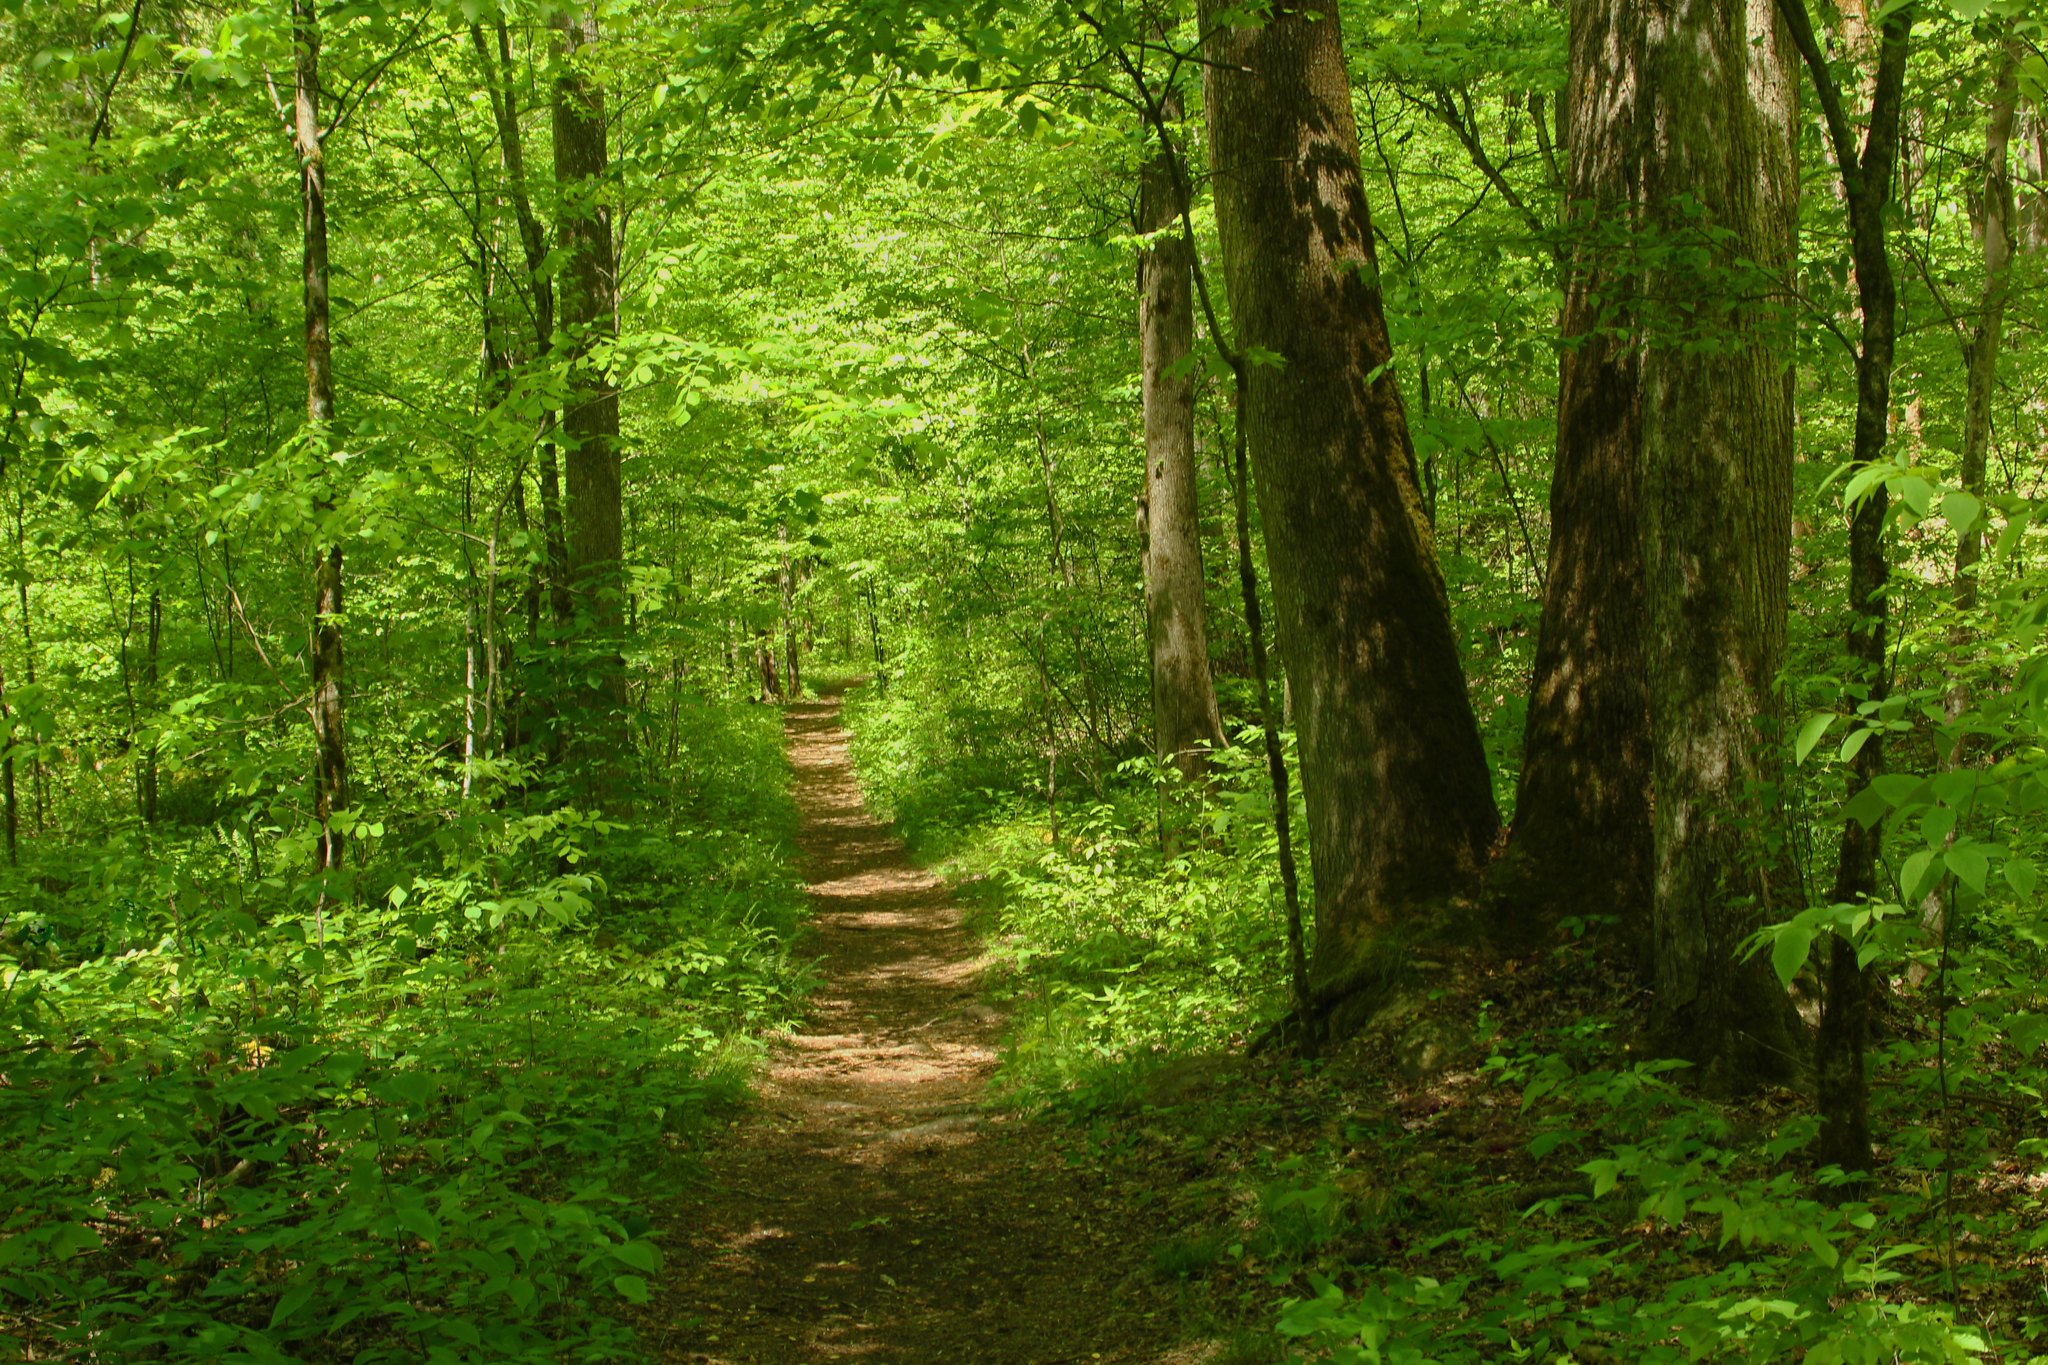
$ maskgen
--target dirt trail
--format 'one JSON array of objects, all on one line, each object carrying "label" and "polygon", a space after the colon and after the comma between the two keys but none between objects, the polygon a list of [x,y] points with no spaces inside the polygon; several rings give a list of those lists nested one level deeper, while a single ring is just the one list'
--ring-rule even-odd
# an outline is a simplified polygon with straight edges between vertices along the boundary
[{"label": "dirt trail", "polygon": [[779,1046],[764,1079],[760,1104],[708,1158],[705,1185],[676,1208],[656,1339],[664,1359],[712,1365],[814,1365],[843,1360],[909,1365],[1049,1365],[1059,1362],[1157,1361],[1166,1325],[1139,1272],[1151,1241],[1097,1177],[1069,1168],[1040,1126],[979,1108],[996,1060],[1004,1017],[979,998],[982,951],[942,881],[914,867],[900,843],[864,809],[834,700],[790,706],[785,721],[814,914],[808,948],[822,956],[823,980],[804,1028]]}]

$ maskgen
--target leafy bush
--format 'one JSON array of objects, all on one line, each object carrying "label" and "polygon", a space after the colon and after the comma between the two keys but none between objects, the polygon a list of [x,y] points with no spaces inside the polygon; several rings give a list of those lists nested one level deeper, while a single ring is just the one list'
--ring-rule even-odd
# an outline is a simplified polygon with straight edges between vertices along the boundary
[{"label": "leafy bush", "polygon": [[651,1174],[685,1149],[689,1133],[744,1084],[751,1032],[782,1017],[797,984],[787,950],[800,899],[788,862],[789,811],[770,714],[720,710],[703,718],[698,782],[667,832],[637,835],[569,807],[528,815],[475,802],[377,855],[382,897],[321,906],[283,876],[253,877],[218,840],[145,850],[122,844],[29,888],[0,943],[0,1010],[7,1046],[0,1091],[0,1322],[30,1350],[95,1360],[312,1361],[597,1360],[639,1358],[621,1309],[644,1300],[661,1256],[642,1207]]}]

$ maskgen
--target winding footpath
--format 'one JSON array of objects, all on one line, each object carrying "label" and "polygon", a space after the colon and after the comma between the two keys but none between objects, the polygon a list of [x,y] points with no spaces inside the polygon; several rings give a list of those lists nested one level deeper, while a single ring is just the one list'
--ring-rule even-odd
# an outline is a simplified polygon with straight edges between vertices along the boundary
[{"label": "winding footpath", "polygon": [[755,1106],[708,1157],[704,1183],[677,1201],[653,1342],[663,1360],[712,1365],[819,1365],[840,1360],[910,1365],[1050,1365],[1062,1362],[1165,1362],[1169,1322],[1142,1271],[1152,1238],[1095,1174],[1069,1166],[1042,1125],[981,1109],[1005,1018],[980,998],[981,947],[942,881],[914,867],[901,843],[864,809],[835,699],[790,706],[784,715],[813,914],[807,948],[819,954],[822,979],[803,1030],[779,1041]]}]

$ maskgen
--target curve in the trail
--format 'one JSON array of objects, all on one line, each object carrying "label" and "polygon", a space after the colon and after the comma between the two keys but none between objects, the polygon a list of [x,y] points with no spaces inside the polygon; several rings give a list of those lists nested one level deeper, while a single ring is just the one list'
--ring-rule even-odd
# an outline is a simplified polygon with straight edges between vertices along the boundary
[{"label": "curve in the trail", "polygon": [[709,1156],[702,1187],[677,1203],[656,1335],[663,1359],[710,1365],[814,1365],[851,1360],[909,1365],[1051,1365],[1057,1362],[1159,1361],[1162,1330],[1139,1273],[1148,1241],[1100,1179],[1067,1163],[1038,1124],[981,1109],[1004,1019],[979,997],[982,950],[942,881],[912,865],[903,846],[864,809],[834,699],[787,707],[785,723],[813,909],[811,946],[823,973],[805,1028],[779,1043],[762,1083],[760,1102]]}]

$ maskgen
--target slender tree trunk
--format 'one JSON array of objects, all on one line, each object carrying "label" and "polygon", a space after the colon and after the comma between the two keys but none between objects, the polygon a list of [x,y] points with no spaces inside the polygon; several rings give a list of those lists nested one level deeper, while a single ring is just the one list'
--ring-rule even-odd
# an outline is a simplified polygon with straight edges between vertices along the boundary
[{"label": "slender tree trunk", "polygon": [[9,866],[18,865],[19,814],[17,794],[12,714],[7,699],[4,657],[0,657],[0,798],[4,798],[4,828]]},{"label": "slender tree trunk", "polygon": [[[325,167],[319,111],[319,32],[314,0],[294,0],[294,29],[297,48],[294,143],[301,160],[303,203],[304,346],[308,399],[308,422],[324,452],[334,418]],[[338,870],[343,866],[343,838],[332,817],[348,805],[347,763],[343,729],[344,661],[341,628],[343,605],[343,551],[338,539],[316,549],[310,651],[312,678],[311,717],[315,744],[314,815],[320,831],[315,850],[315,874]],[[323,519],[334,514],[334,497],[323,488],[316,500],[316,514]]]},{"label": "slender tree trunk", "polygon": [[538,446],[537,472],[550,623],[557,632],[566,631],[573,617],[574,607],[571,585],[572,568],[565,527],[558,449],[553,438],[554,425],[551,416]]},{"label": "slender tree trunk", "polygon": [[756,655],[763,702],[783,700],[782,688],[778,675],[776,652],[769,634],[765,627],[756,626]]},{"label": "slender tree trunk", "polygon": [[[549,357],[554,344],[556,290],[547,265],[547,235],[531,205],[512,69],[512,50],[509,29],[502,19],[496,24],[496,54],[479,26],[471,25],[471,37],[484,73],[512,206],[526,265],[536,359]],[[566,627],[574,610],[569,586],[570,568],[561,508],[560,481],[552,415],[538,433],[538,484],[541,504],[544,565],[551,617],[557,629]]]},{"label": "slender tree trunk", "polygon": [[[37,686],[36,641],[31,612],[30,580],[25,532],[25,506],[28,493],[24,487],[18,498],[15,509],[15,534],[19,576],[17,580],[17,599],[20,612],[20,632],[22,640],[24,681],[31,690]],[[37,835],[44,832],[47,816],[47,781],[41,746],[37,744],[30,754],[30,778]]]},{"label": "slender tree trunk", "polygon": [[1465,687],[1385,328],[1338,20],[1333,11],[1277,6],[1262,27],[1234,27],[1221,0],[1203,0],[1202,23],[1209,32],[1206,73],[1219,228],[1238,349],[1249,361],[1246,422],[1269,556],[1281,651],[1293,686],[1317,905],[1311,990],[1340,1032],[1354,1011],[1336,1011],[1373,976],[1373,940],[1391,926],[1422,923],[1429,909],[1471,888],[1498,826],[1486,761]]},{"label": "slender tree trunk", "polygon": [[2018,198],[2016,208],[2016,241],[2019,252],[2030,254],[2048,251],[2048,189],[2041,188],[2048,183],[2048,115],[2037,109],[2027,109],[2021,119],[2022,130],[2018,138],[2019,180],[2031,188]]},{"label": "slender tree trunk", "polygon": [[873,581],[870,577],[864,585],[872,652],[878,691],[886,689],[885,667],[886,659],[879,628],[879,617]]},{"label": "slender tree trunk", "polygon": [[[2008,38],[1994,87],[1987,129],[1985,172],[1980,202],[1971,207],[1985,268],[1976,319],[1964,347],[1967,385],[1959,475],[1960,487],[1981,499],[1984,492],[1998,361],[2008,290],[2010,264],[2017,245],[2016,203],[2008,162],[2018,104],[2018,65],[2024,51],[2016,39]],[[1968,619],[1979,599],[1978,569],[1984,548],[1982,507],[1976,520],[1959,531],[1951,599],[1957,618],[1949,630],[1951,678],[1943,711],[1953,725],[1969,707],[1972,693],[1965,673],[1973,635]],[[1938,883],[1922,901],[1922,924],[1938,943],[1946,937],[1948,888]],[[1959,768],[1966,760],[1967,738],[1959,732],[1940,762],[1945,769]],[[1927,971],[1916,963],[1906,973],[1909,982],[1918,987]]]},{"label": "slender tree trunk", "polygon": [[1796,59],[1768,0],[1649,0],[1641,96],[1651,140],[1644,178],[1645,213],[1655,253],[1644,275],[1641,298],[1654,302],[1642,351],[1643,528],[1654,797],[1653,1032],[1661,1048],[1696,1062],[1709,1089],[1734,1091],[1794,1073],[1796,1016],[1763,957],[1740,961],[1737,949],[1775,900],[1762,837],[1763,737],[1784,642],[1790,541],[1793,424],[1789,290],[1797,223]]},{"label": "slender tree trunk", "polygon": [[[1896,299],[1885,218],[1898,162],[1904,77],[1916,6],[1909,2],[1886,13],[1881,24],[1864,138],[1860,150],[1803,0],[1777,0],[1814,82],[1833,151],[1846,209],[1862,322],[1856,366],[1857,403],[1852,464],[1861,469],[1885,458],[1896,325]],[[1838,936],[1829,940],[1816,1066],[1821,1129],[1816,1155],[1851,1172],[1868,1169],[1871,1161],[1865,1059],[1873,981],[1854,944]],[[1877,702],[1888,692],[1886,647],[1888,558],[1884,538],[1888,498],[1882,481],[1851,511],[1849,565],[1850,623],[1844,645],[1853,665],[1847,692],[1857,702]],[[1875,898],[1881,829],[1846,821],[1831,899],[1852,904]],[[1853,798],[1884,772],[1883,735],[1873,733],[1851,761],[1847,795]]]},{"label": "slender tree trunk", "polygon": [[[1193,306],[1190,248],[1181,231],[1182,195],[1170,148],[1162,146],[1142,171],[1137,228],[1150,239],[1138,261],[1139,320],[1146,479],[1139,506],[1156,755],[1194,781],[1207,775],[1207,751],[1223,748],[1224,738],[1209,660],[1194,443]],[[1176,91],[1167,95],[1166,118],[1177,121],[1182,113]]]},{"label": "slender tree trunk", "polygon": [[1650,714],[1645,671],[1640,465],[1642,453],[1641,368],[1632,234],[1638,225],[1647,131],[1639,98],[1644,60],[1643,0],[1573,0],[1570,13],[1569,69],[1563,106],[1567,129],[1567,241],[1557,442],[1550,498],[1551,532],[1517,799],[1507,854],[1491,870],[1489,891],[1519,937],[1565,912],[1592,906],[1617,914],[1638,946],[1646,941],[1652,865]]},{"label": "slender tree trunk", "polygon": [[560,321],[569,345],[570,378],[561,427],[565,439],[567,547],[578,613],[600,650],[602,682],[593,701],[600,707],[619,708],[625,704],[625,675],[612,638],[621,626],[624,597],[618,394],[604,370],[592,357],[597,346],[616,335],[616,285],[610,210],[604,202],[608,165],[604,96],[594,76],[578,67],[578,60],[599,38],[594,10],[566,17],[562,26],[562,69],[555,86],[552,124],[556,182],[562,198],[557,235],[564,256],[558,295]]},{"label": "slender tree trunk", "polygon": [[785,680],[788,699],[800,700],[802,696],[800,652],[796,603],[797,577],[789,552],[789,537],[787,523],[777,525],[778,539],[782,547],[776,581],[780,616],[779,630],[786,658]]},{"label": "slender tree trunk", "polygon": [[[1993,93],[1987,130],[1986,159],[1979,217],[1984,276],[1976,322],[1966,350],[1967,384],[1960,469],[1960,486],[1981,498],[1984,492],[1998,361],[2009,289],[2010,268],[2017,244],[2015,191],[2009,171],[2009,156],[2018,105],[2018,68],[2023,52],[2017,39],[2008,39]],[[1959,534],[1955,568],[1954,604],[1960,616],[1975,609],[1978,599],[1977,567],[1983,552],[1983,523],[1981,517]],[[1952,719],[1967,705],[1967,690],[1952,690],[1948,702]],[[1959,646],[1967,643],[1967,636],[1951,638]],[[1961,760],[1960,744],[1950,762]]]},{"label": "slender tree trunk", "polygon": [[[146,609],[144,674],[144,700],[152,716],[157,710],[163,616],[163,601],[160,587],[152,583]],[[151,737],[144,745],[139,760],[140,769],[139,792],[141,817],[145,825],[157,824],[159,801],[159,762],[155,738]]]}]

